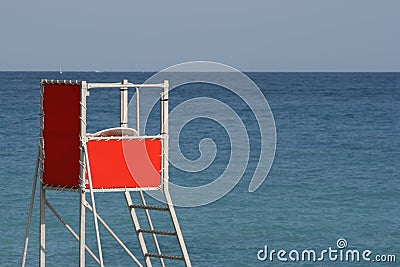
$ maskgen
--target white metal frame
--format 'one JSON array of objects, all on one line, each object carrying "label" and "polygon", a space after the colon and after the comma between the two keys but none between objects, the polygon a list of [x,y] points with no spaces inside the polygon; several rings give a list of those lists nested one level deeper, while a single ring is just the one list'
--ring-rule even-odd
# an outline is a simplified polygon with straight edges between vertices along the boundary
[{"label": "white metal frame", "polygon": [[[191,266],[189,256],[187,251],[168,189],[168,95],[169,85],[168,81],[158,84],[136,84],[123,80],[119,83],[90,83],[76,81],[42,80],[40,88],[41,100],[40,107],[41,111],[40,124],[40,140],[30,203],[22,261],[21,267],[25,267],[30,230],[37,180],[40,179],[40,226],[39,267],[45,267],[46,235],[46,205],[66,228],[79,242],[79,267],[85,267],[85,251],[101,266],[104,266],[100,236],[98,225],[99,221],[138,266],[143,266],[134,255],[118,237],[101,217],[97,213],[94,192],[123,192],[129,207],[134,206],[129,191],[139,191],[142,204],[146,205],[143,192],[147,190],[161,190],[164,194],[168,208],[183,257],[186,266]],[[43,137],[44,123],[43,97],[44,85],[52,83],[63,84],[77,84],[81,85],[80,142],[80,183],[79,188],[57,187],[42,184],[44,163],[44,141]],[[93,189],[92,180],[86,143],[91,140],[136,140],[159,139],[162,143],[161,185],[157,187],[141,188],[115,188]],[[132,88],[136,90],[136,130],[139,136],[129,136],[101,137],[86,133],[86,98],[89,94],[89,89],[120,88],[120,128],[128,128],[128,90]],[[160,97],[161,108],[160,125],[160,134],[153,136],[140,136],[140,125],[139,92],[141,88],[163,88]],[[80,196],[79,235],[74,231],[49,202],[46,196],[46,190],[71,191],[78,192]],[[97,256],[86,244],[86,208],[93,214],[93,218],[98,252]],[[152,266],[136,213],[135,208],[130,208],[131,216],[137,235],[146,267]],[[158,255],[162,255],[149,213],[146,208],[146,215]],[[91,205],[86,201],[86,193],[90,193]],[[164,258],[159,257],[161,265],[165,266]],[[88,181],[86,181],[86,170],[88,174]],[[90,188],[85,188],[88,182]]]}]

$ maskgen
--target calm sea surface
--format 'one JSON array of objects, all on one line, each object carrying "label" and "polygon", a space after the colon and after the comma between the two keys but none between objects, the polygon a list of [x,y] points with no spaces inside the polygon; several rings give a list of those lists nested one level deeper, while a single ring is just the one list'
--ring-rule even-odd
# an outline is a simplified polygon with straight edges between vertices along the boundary
[{"label": "calm sea surface", "polygon": [[[249,77],[259,86],[269,103],[275,119],[277,135],[276,155],[271,171],[262,186],[256,192],[248,193],[248,186],[256,166],[260,148],[259,131],[249,108],[227,90],[215,90],[202,84],[202,90],[197,90],[199,85],[187,86],[170,93],[171,109],[191,97],[211,97],[225,102],[235,110],[242,119],[250,133],[250,161],[242,179],[231,192],[216,202],[198,208],[177,208],[177,213],[193,266],[400,266],[400,73],[248,73]],[[39,82],[41,78],[84,80],[91,82],[118,82],[123,78],[140,83],[150,77],[152,73],[116,73],[66,72],[61,75],[54,72],[0,72],[0,205],[1,209],[0,230],[0,266],[18,266],[21,260],[39,133]],[[208,168],[199,173],[186,172],[171,166],[170,175],[174,183],[190,186],[204,185],[214,180],[224,169],[229,159],[229,142],[225,129],[215,122],[200,118],[189,123],[182,129],[180,139],[182,153],[192,161],[200,156],[199,143],[203,138],[213,138],[218,150],[217,157]],[[275,255],[273,260],[259,261],[256,254],[267,245],[269,250],[285,250],[287,259],[290,250],[315,250],[318,254],[325,249],[338,249],[336,242],[340,237],[347,240],[347,249],[372,251],[371,260],[376,255],[397,255],[397,263],[357,262],[330,261],[327,256],[323,262],[280,262]],[[47,221],[47,266],[78,266],[78,243],[63,227],[49,211]],[[139,258],[140,254],[123,196],[119,193],[100,194],[96,195],[99,212]],[[117,92],[94,92],[89,98],[88,128],[89,132],[117,126],[119,117],[119,101]],[[75,193],[48,192],[49,200],[73,227],[78,232],[78,197]],[[106,266],[130,266],[130,259],[102,227],[103,250]],[[38,213],[36,208],[32,227],[27,266],[38,266]],[[96,249],[91,220],[88,215],[87,236],[90,247]],[[170,238],[160,239],[166,251],[174,254],[175,247]],[[97,266],[88,255],[87,266]],[[160,218],[157,223],[162,227],[165,222]]]}]

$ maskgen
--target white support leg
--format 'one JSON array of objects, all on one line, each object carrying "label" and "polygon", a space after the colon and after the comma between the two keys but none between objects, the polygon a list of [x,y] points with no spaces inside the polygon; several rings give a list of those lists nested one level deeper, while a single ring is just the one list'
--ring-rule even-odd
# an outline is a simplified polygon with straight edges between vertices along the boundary
[{"label": "white support leg", "polygon": [[79,240],[79,266],[81,267],[85,267],[85,253],[86,247],[85,236],[86,238],[85,231],[85,214],[86,212],[84,204],[86,201],[85,193],[85,189],[81,189],[80,194],[80,221]]},{"label": "white support leg", "polygon": [[97,243],[99,256],[100,264],[101,267],[105,266],[104,265],[103,260],[101,243],[99,230],[97,216],[96,206],[94,196],[92,180],[90,166],[86,145],[84,145],[84,150],[86,163],[88,176],[89,186],[90,190],[90,194],[92,205],[93,219],[96,236]]},{"label": "white support leg", "polygon": [[80,209],[79,244],[79,267],[85,267],[85,261],[86,239],[86,212],[84,204],[86,201],[86,176],[85,155],[84,146],[86,142],[86,99],[88,92],[87,83],[84,81],[82,81],[81,88],[81,103],[80,126],[81,130],[80,131],[81,144],[80,145],[80,191]]},{"label": "white support leg", "polygon": [[39,166],[40,156],[40,147],[39,145],[35,171],[35,173],[33,181],[31,196],[30,202],[30,206],[28,216],[28,220],[27,224],[26,231],[24,246],[22,260],[21,267],[25,267],[27,252],[29,240],[31,222],[34,204],[34,202],[36,191],[37,182]]},{"label": "white support leg", "polygon": [[39,266],[41,267],[45,267],[45,237],[46,239],[45,232],[46,229],[45,224],[46,224],[45,219],[45,210],[46,206],[45,204],[46,198],[45,194],[46,192],[44,188],[43,189],[43,185],[41,182],[40,189],[40,230],[39,228],[40,235],[39,254]]}]

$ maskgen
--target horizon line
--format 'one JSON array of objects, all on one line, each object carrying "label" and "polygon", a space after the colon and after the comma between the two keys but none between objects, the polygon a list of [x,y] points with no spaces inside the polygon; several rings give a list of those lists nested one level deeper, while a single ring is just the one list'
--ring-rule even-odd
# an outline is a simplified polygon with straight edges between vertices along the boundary
[{"label": "horizon line", "polygon": [[[243,70],[239,70],[240,72],[247,73],[399,73],[400,70]],[[116,73],[120,72],[141,73],[157,73],[161,71],[147,70],[100,70],[94,69],[96,70],[62,70],[62,73],[91,72],[89,73]],[[59,73],[59,70],[4,70],[0,69],[0,72],[46,72]],[[168,71],[163,71],[167,73],[186,72],[190,73],[201,72],[217,72],[215,71],[172,71],[174,72]],[[230,73],[230,71],[216,71],[223,73]]]}]

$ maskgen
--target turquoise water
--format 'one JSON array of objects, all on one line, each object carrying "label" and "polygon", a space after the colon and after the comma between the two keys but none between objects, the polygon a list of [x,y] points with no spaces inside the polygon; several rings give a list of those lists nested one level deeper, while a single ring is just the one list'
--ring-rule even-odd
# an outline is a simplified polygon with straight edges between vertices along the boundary
[{"label": "turquoise water", "polygon": [[[256,192],[248,193],[248,187],[260,148],[258,132],[249,108],[225,90],[217,91],[205,88],[200,91],[189,85],[170,94],[171,109],[191,96],[210,96],[228,103],[242,117],[251,133],[251,160],[243,178],[231,192],[216,202],[198,208],[177,208],[178,216],[193,266],[397,266],[400,259],[400,174],[400,73],[248,73],[249,77],[258,85],[267,99],[274,115],[277,133],[276,157],[267,179]],[[47,72],[0,72],[1,107],[0,120],[0,175],[1,179],[0,266],[16,266],[20,264],[39,133],[39,81],[43,78],[117,82],[124,78],[137,82],[144,82],[152,73],[91,73],[79,72],[62,74]],[[203,118],[188,124],[181,132],[181,151],[189,158],[194,159],[199,156],[198,143],[204,137],[214,138],[219,151],[215,162],[201,173],[189,173],[172,167],[170,171],[171,180],[176,183],[196,186],[208,183],[224,170],[228,158],[229,144],[226,133],[222,127]],[[335,247],[338,238],[346,238],[349,249],[371,250],[373,255],[396,254],[398,263],[356,262],[297,262],[259,261],[256,253],[267,245],[270,250],[313,249],[317,251]],[[49,211],[48,215],[47,266],[77,266],[78,244]],[[122,194],[97,194],[99,212],[139,257],[139,251]],[[116,126],[119,118],[118,94],[94,92],[89,99],[89,131]],[[50,201],[77,232],[78,197],[73,193],[48,192]],[[131,260],[101,228],[106,266],[128,266]],[[34,217],[27,266],[36,266],[38,257],[38,219],[36,210]],[[88,217],[88,243],[95,250],[92,226]],[[169,239],[165,239],[165,251],[175,250]],[[87,255],[87,266],[97,266]]]}]

